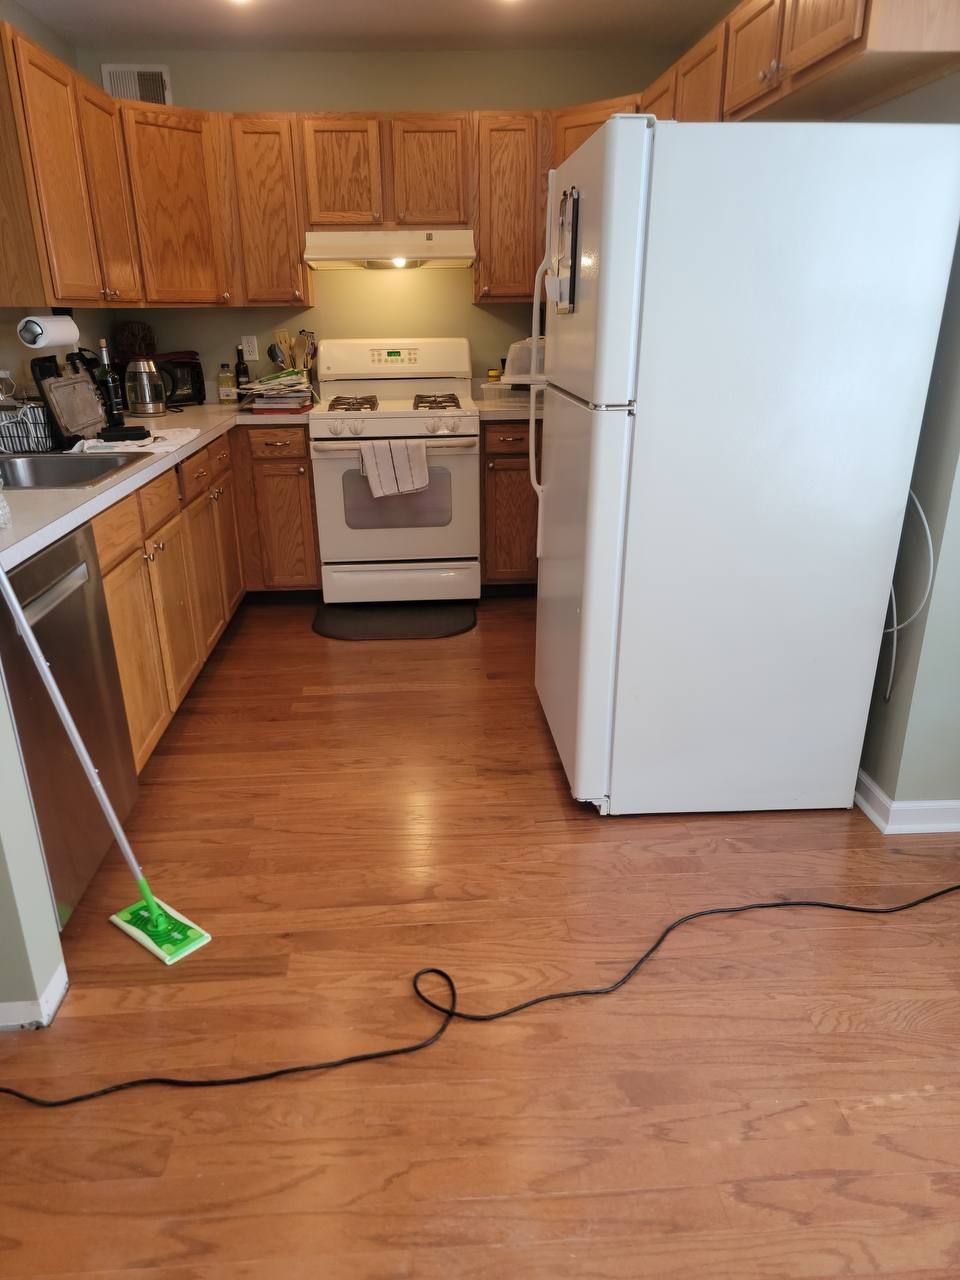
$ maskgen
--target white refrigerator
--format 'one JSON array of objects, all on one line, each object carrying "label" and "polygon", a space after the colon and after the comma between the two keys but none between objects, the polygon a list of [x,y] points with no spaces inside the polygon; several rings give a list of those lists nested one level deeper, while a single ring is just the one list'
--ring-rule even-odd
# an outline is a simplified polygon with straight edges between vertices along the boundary
[{"label": "white refrigerator", "polygon": [[536,689],[574,796],[612,814],[851,806],[895,560],[960,216],[960,127],[861,124],[680,124],[623,116],[613,118],[551,175],[547,220],[546,303],[536,659]]}]

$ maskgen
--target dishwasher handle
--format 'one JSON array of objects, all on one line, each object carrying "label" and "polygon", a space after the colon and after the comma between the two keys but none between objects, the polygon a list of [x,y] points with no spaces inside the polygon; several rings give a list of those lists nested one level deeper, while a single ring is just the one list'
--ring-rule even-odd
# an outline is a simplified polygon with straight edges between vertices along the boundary
[{"label": "dishwasher handle", "polygon": [[24,606],[24,616],[32,629],[70,596],[83,587],[90,579],[89,569],[85,562],[81,562],[57,579],[47,588]]}]

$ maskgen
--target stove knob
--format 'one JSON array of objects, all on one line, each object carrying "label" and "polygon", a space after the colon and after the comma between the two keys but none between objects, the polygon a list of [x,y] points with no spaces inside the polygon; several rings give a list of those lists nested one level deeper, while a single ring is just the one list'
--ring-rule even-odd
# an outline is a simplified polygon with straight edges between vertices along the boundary
[{"label": "stove knob", "polygon": [[440,430],[441,422],[436,419],[428,420],[426,424],[428,433],[435,434]]},{"label": "stove knob", "polygon": [[457,433],[460,429],[461,424],[460,419],[454,418],[449,419],[449,428],[452,433]]},{"label": "stove knob", "polygon": [[352,435],[357,436],[362,434],[364,428],[362,421],[358,420],[349,422],[349,430]]},{"label": "stove knob", "polygon": [[343,423],[339,421],[331,421],[329,424],[329,430],[330,434],[337,436],[341,435],[343,431]]}]

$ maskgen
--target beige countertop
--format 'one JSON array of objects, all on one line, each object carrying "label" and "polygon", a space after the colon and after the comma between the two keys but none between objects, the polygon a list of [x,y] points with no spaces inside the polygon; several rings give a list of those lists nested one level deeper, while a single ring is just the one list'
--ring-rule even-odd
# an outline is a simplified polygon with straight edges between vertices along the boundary
[{"label": "beige countertop", "polygon": [[116,451],[143,453],[134,464],[92,486],[58,489],[3,489],[11,511],[11,525],[0,530],[0,566],[9,570],[87,522],[107,508],[224,434],[237,420],[236,408],[217,404],[185,407],[180,414],[168,414],[150,424],[157,439],[139,448],[134,441],[119,447]]}]

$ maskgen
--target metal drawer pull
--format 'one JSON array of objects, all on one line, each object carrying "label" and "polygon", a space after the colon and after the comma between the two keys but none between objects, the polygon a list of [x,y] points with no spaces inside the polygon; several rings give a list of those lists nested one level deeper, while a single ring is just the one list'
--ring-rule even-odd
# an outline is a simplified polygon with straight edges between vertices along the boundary
[{"label": "metal drawer pull", "polygon": [[278,448],[289,447],[292,442],[289,440],[275,441],[268,441],[264,442],[267,447],[276,447]]},{"label": "metal drawer pull", "polygon": [[305,474],[305,468],[301,466],[302,467],[298,467],[298,474],[302,475]]},{"label": "metal drawer pull", "polygon": [[498,437],[498,442],[503,443],[509,443],[522,442],[524,437],[502,437]]},{"label": "metal drawer pull", "polygon": [[201,469],[195,472],[195,478],[198,479],[205,477],[208,474],[206,469]]}]

